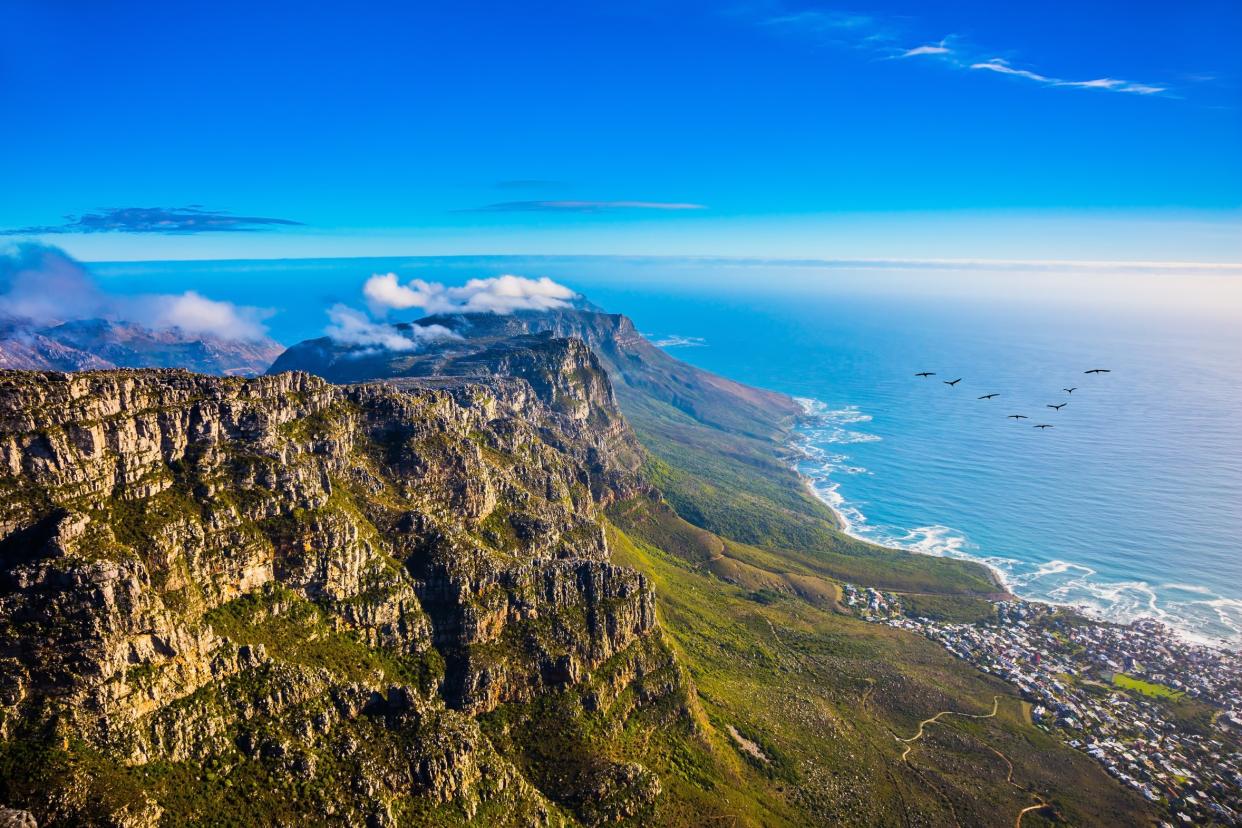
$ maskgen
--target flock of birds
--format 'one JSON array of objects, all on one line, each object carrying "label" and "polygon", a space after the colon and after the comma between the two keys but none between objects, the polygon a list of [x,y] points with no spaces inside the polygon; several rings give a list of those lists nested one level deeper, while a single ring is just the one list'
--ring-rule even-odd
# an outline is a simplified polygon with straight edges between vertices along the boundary
[{"label": "flock of birds", "polygon": [[[1096,375],[1110,373],[1112,369],[1094,368],[1083,372],[1087,375]],[[1047,404],[1046,408],[1052,409],[1058,412],[1067,406],[1069,401],[1056,404]],[[915,374],[916,377],[925,379],[936,376],[936,372],[923,371]],[[980,400],[991,400],[1001,395],[997,393],[987,393],[976,398]],[[1056,427],[1052,424],[1046,423],[1033,424],[1033,428],[1044,430]],[[953,380],[946,380],[941,382],[953,388],[964,379],[960,377]],[[1031,418],[1025,414],[1011,414],[1006,417],[1018,421]],[[1079,388],[1075,386],[1061,389],[1064,393],[1071,394]]]}]

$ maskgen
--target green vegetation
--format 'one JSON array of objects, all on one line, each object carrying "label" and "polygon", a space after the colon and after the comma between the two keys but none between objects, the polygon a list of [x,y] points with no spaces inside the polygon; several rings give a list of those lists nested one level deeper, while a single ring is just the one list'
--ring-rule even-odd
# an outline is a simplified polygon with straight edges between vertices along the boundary
[{"label": "green vegetation", "polygon": [[1113,673],[1112,682],[1114,686],[1129,691],[1136,692],[1149,697],[1177,700],[1182,698],[1186,693],[1178,691],[1159,683],[1143,680],[1125,673]]},{"label": "green vegetation", "polygon": [[352,632],[334,628],[324,609],[280,585],[271,582],[258,591],[249,593],[211,610],[204,618],[217,634],[237,644],[262,645],[268,656],[279,662],[327,670],[332,676],[384,686],[406,684],[431,693],[443,677],[443,659],[435,649],[416,656],[401,655],[366,645]]},{"label": "green vegetation", "polygon": [[[753,584],[727,584],[703,564],[713,549],[746,551],[687,524],[668,510],[638,499],[611,509],[608,533],[615,561],[646,572],[657,588],[660,624],[697,692],[695,700],[706,725],[702,739],[733,760],[694,777],[693,784],[728,788],[733,798],[701,811],[701,824],[734,819],[740,824],[901,824],[908,821],[969,824],[1011,824],[1018,811],[1042,797],[1069,823],[1141,823],[1144,805],[1115,784],[1089,758],[1061,747],[1053,738],[1032,727],[1011,688],[953,658],[932,642],[882,625],[867,624],[786,589],[753,589]],[[982,721],[951,717],[931,726],[904,763],[899,738],[914,735],[919,722],[943,710],[986,712],[999,695],[999,715]],[[665,808],[677,808],[678,767],[655,766],[663,781],[671,773]],[[729,726],[759,747],[767,762],[750,755],[729,732]],[[661,809],[650,824],[670,824]],[[724,782],[721,768],[728,768],[734,781]],[[1006,761],[1013,762],[1012,784]]]}]

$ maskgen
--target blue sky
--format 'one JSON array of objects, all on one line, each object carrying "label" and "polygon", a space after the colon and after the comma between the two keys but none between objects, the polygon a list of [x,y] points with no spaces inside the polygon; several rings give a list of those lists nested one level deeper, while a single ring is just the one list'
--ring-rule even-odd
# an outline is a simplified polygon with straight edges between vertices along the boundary
[{"label": "blue sky", "polygon": [[952,258],[1242,261],[1242,6],[1232,0],[1169,3],[918,3],[672,2],[586,3],[110,3],[9,0],[0,11],[0,107],[4,112],[0,228],[55,243],[83,259],[135,259],[487,253],[661,254],[849,258]]}]

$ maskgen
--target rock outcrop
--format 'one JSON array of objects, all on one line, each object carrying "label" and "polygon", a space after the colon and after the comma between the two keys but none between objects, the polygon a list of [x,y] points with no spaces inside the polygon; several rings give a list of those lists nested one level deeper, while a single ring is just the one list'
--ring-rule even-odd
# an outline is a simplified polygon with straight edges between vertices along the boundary
[{"label": "rock outcrop", "polygon": [[[611,563],[599,513],[604,505],[647,489],[637,473],[642,453],[617,408],[608,379],[590,350],[579,341],[531,337],[494,345],[458,365],[458,375],[339,387],[300,372],[248,380],[213,378],[172,370],[0,374],[0,729],[8,804],[33,810],[40,823],[152,824],[189,818],[208,801],[255,809],[263,786],[288,786],[290,813],[324,822],[387,824],[414,821],[447,807],[464,820],[500,807],[516,823],[600,818],[577,793],[550,800],[492,747],[476,718],[505,705],[588,684],[597,667],[669,689],[673,657],[659,640],[652,587],[641,574]],[[603,766],[596,781],[625,814],[657,794],[659,782],[639,765]],[[24,755],[33,774],[56,773],[56,783],[41,786],[12,770]],[[270,802],[254,819],[278,819]]]}]

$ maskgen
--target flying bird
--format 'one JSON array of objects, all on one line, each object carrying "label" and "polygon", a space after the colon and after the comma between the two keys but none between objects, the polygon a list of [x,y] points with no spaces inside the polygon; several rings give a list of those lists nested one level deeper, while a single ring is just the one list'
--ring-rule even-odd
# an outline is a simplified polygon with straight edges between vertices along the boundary
[{"label": "flying bird", "polygon": [[1072,387],[1070,388],[1063,388],[1063,392],[1064,391],[1071,394],[1074,392],[1073,391],[1077,390],[1077,387]]},{"label": "flying bird", "polygon": [[1017,420],[1030,418],[1026,415],[1014,414],[1012,415],[1008,415],[1007,418],[1011,418]]},{"label": "flying bird", "polygon": [[924,378],[934,376],[936,372],[920,372],[915,374],[916,377],[920,377]]},{"label": "flying bird", "polygon": [[1053,428],[1054,426],[1050,424],[1038,424],[1032,427],[1042,429]]},{"label": "flying bird", "polygon": [[1054,409],[1058,411],[1067,405],[1067,403],[1062,403],[1058,405],[1048,404],[1046,407]]},{"label": "flying bird", "polygon": [[1107,373],[1111,372],[1110,369],[1101,369],[1097,368],[1084,371],[1084,374],[1096,374]]},{"label": "flying bird", "polygon": [[943,381],[946,385],[954,386],[961,381],[962,378],[959,378],[952,381]]},{"label": "flying bird", "polygon": [[982,395],[976,399],[982,400],[986,400],[991,399],[1000,395],[997,393],[989,393],[991,394]]}]

